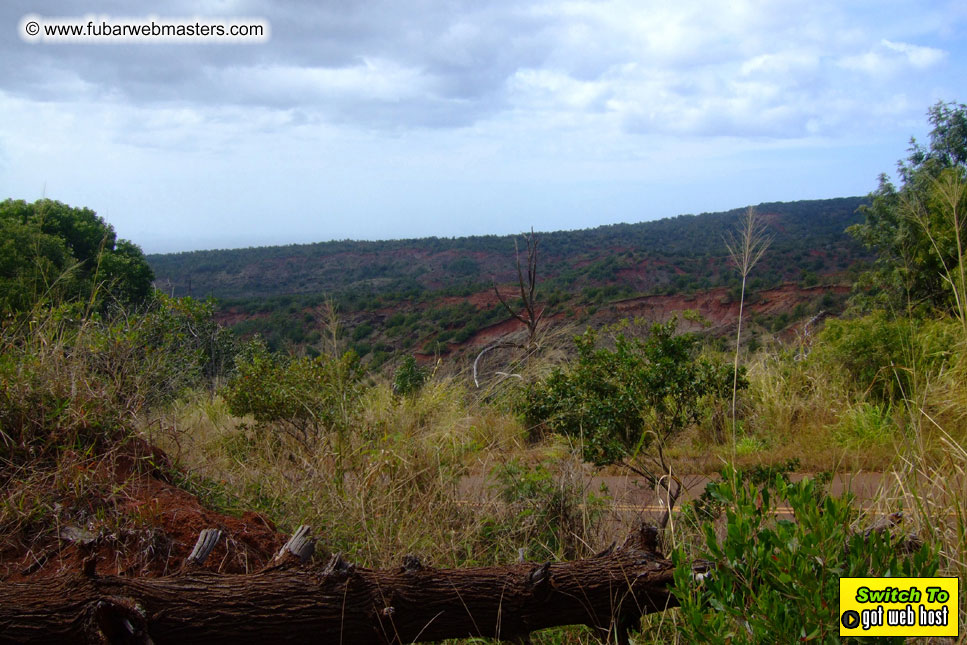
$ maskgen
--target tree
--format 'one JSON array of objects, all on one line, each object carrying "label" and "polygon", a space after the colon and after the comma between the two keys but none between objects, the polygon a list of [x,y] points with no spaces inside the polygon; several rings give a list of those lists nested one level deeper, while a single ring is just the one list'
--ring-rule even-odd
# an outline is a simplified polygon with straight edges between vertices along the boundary
[{"label": "tree", "polygon": [[[70,263],[70,255],[62,239],[42,233],[37,226],[12,218],[0,217],[0,313],[27,310],[38,300],[55,289],[65,290],[69,281],[64,278]],[[0,204],[0,214],[4,205]]]},{"label": "tree", "polygon": [[98,274],[98,278],[106,284],[114,297],[126,304],[134,304],[144,302],[151,293],[152,283],[154,276],[152,269],[148,264],[142,251],[137,245],[127,240],[122,239],[117,242],[113,250],[102,254]]},{"label": "tree", "polygon": [[0,202],[0,246],[4,251],[0,266],[0,312],[24,311],[45,297],[57,300],[95,300],[100,304],[115,301],[127,306],[142,304],[149,296],[154,275],[140,248],[128,240],[118,240],[113,227],[88,208],[75,208],[54,200],[43,199],[30,204],[22,200],[8,199]]},{"label": "tree", "polygon": [[527,270],[526,283],[520,260],[520,253],[516,237],[514,241],[516,264],[520,294],[524,312],[519,312],[507,302],[498,289],[494,281],[493,288],[499,301],[512,316],[527,326],[528,332],[528,339],[525,347],[530,350],[535,344],[539,325],[544,312],[544,307],[537,311],[536,298],[538,256],[538,241],[532,230],[530,234],[525,236],[527,251]]},{"label": "tree", "polygon": [[[538,333],[545,310],[542,306],[538,312],[536,293],[538,260],[538,240],[532,229],[530,235],[524,234],[527,253],[527,262],[526,279],[521,264],[520,251],[516,237],[514,241],[516,266],[522,311],[515,309],[500,292],[494,279],[492,282],[493,290],[499,302],[508,313],[527,327],[527,339],[525,343],[512,342],[508,340],[501,340],[486,347],[478,353],[472,367],[475,386],[480,387],[478,376],[478,365],[483,355],[492,350],[503,348],[523,350],[526,356],[530,356],[539,346]],[[513,377],[522,378],[520,374],[510,374],[503,372],[497,372],[501,378]]]},{"label": "tree", "polygon": [[231,413],[237,416],[253,415],[260,429],[275,425],[306,445],[317,440],[321,434],[329,431],[342,432],[349,429],[361,391],[362,370],[357,354],[351,349],[340,356],[325,354],[291,358],[272,353],[259,336],[243,347],[235,359],[235,372],[222,392]]},{"label": "tree", "polygon": [[[699,338],[692,334],[676,334],[678,322],[674,319],[664,324],[654,323],[646,339],[629,338],[619,329],[615,335],[613,349],[598,346],[598,333],[590,328],[575,339],[578,350],[578,361],[571,369],[557,368],[546,379],[530,387],[520,407],[528,423],[544,426],[553,431],[582,438],[584,459],[597,465],[620,464],[665,490],[668,512],[681,492],[680,483],[675,490],[670,486],[675,479],[664,452],[668,440],[699,419],[709,402],[726,400],[733,388],[733,367],[724,362],[698,356]],[[736,378],[735,388],[744,388],[747,383],[741,370]],[[669,516],[667,512],[660,523],[663,527]]]},{"label": "tree", "polygon": [[955,175],[962,183],[967,172],[967,104],[938,102],[927,111],[932,127],[929,144],[926,148],[912,138],[907,159],[898,162],[898,174],[902,183],[897,187],[884,173],[880,176],[878,189],[870,195],[872,204],[860,208],[865,221],[849,228],[849,232],[878,254],[872,269],[861,277],[858,284],[862,291],[856,303],[905,309],[908,305],[914,308],[924,306],[950,311],[952,303],[947,276],[951,267],[958,267],[960,258],[956,244],[936,244],[935,239],[952,240],[958,237],[951,228],[953,221],[960,227],[964,223],[941,215],[937,185],[945,173]]}]

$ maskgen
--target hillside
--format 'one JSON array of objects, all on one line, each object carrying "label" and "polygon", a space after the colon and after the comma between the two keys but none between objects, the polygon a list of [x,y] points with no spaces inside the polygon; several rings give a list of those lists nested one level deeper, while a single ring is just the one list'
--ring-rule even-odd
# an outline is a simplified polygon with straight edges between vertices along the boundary
[{"label": "hillside", "polygon": [[[484,236],[447,239],[433,238],[371,242],[339,241],[311,244],[193,252],[148,256],[159,288],[173,295],[214,296],[220,303],[220,319],[243,334],[262,333],[273,347],[315,345],[321,338],[318,307],[331,297],[347,327],[348,341],[363,355],[378,363],[399,350],[427,354],[451,352],[489,328],[509,322],[509,317],[493,295],[492,282],[505,286],[509,295],[516,280],[513,236]],[[734,228],[744,208],[731,211],[680,216],[651,222],[609,225],[586,230],[539,233],[539,297],[550,315],[606,319],[617,310],[611,303],[649,296],[665,296],[720,290],[723,302],[732,298],[736,280],[723,243],[723,235]],[[843,231],[860,218],[856,211],[865,198],[849,198],[761,204],[757,207],[774,242],[756,270],[751,287],[755,292],[791,283],[807,288],[841,283],[848,268],[867,257],[862,247]],[[770,312],[786,323],[792,312]]]}]

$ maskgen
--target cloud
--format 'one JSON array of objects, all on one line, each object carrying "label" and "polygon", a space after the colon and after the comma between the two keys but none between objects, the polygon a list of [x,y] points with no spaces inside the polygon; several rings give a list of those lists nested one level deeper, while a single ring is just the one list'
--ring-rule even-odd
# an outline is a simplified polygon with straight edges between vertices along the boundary
[{"label": "cloud", "polygon": [[902,43],[892,42],[885,39],[881,41],[883,46],[904,56],[909,64],[915,68],[922,69],[935,65],[945,58],[947,54],[945,51],[931,47],[919,46],[906,43]]},{"label": "cloud", "polygon": [[[761,136],[795,138],[813,134],[848,117],[828,114],[831,106],[843,105],[842,92],[862,94],[863,86],[842,86],[848,74],[865,74],[871,81],[934,68],[949,55],[943,48],[910,44],[902,29],[904,16],[861,16],[834,2],[742,0],[724,5],[717,0],[676,3],[630,0],[499,1],[483,3],[469,1],[402,3],[386,0],[270,3],[266,0],[215,1],[200,6],[180,0],[152,4],[151,14],[181,17],[201,13],[261,16],[271,23],[273,38],[265,45],[30,45],[13,38],[0,42],[0,88],[30,100],[120,102],[140,106],[298,111],[311,120],[396,133],[420,128],[455,129],[503,119],[613,126],[630,133],[669,132],[695,136]],[[9,25],[36,7],[14,0],[0,9]],[[132,13],[128,4],[112,0],[84,10],[118,16]],[[45,7],[45,15],[71,14],[71,5],[62,1]],[[942,24],[935,11],[917,23]]]},{"label": "cloud", "polygon": [[934,66],[943,60],[948,55],[944,50],[883,39],[871,49],[861,53],[845,56],[840,61],[840,65],[844,68],[874,76],[883,77],[893,75],[908,70],[921,70]]},{"label": "cloud", "polygon": [[[722,194],[797,199],[811,182],[790,171],[808,151],[826,174],[812,195],[854,192],[845,179],[852,172],[870,181],[897,156],[928,105],[946,88],[961,89],[962,77],[945,78],[940,72],[963,69],[955,40],[961,25],[899,1],[892,11],[862,12],[835,1],[695,0],[673,4],[656,0],[512,0],[398,3],[394,0],[314,1],[212,0],[201,7],[184,0],[159,0],[150,12],[165,17],[202,13],[261,16],[271,23],[272,39],[262,46],[29,45],[16,38],[0,39],[1,183],[33,199],[47,180],[58,198],[100,209],[107,202],[118,225],[132,239],[159,234],[147,220],[165,218],[165,235],[182,230],[220,240],[225,231],[251,227],[252,237],[285,234],[289,240],[413,234],[407,225],[426,220],[422,234],[459,233],[450,226],[468,212],[481,224],[473,232],[512,230],[523,215],[548,228],[559,228],[558,211],[576,225],[593,225],[606,209],[625,219],[654,215],[652,204],[664,202],[664,214],[737,205]],[[878,138],[901,142],[870,170],[843,155],[820,156],[820,152]],[[13,26],[23,14],[36,12],[35,0],[0,2],[0,17]],[[84,11],[130,16],[129,3],[94,0]],[[76,10],[64,0],[50,0],[45,15],[69,15]],[[607,193],[575,188],[594,183],[626,195],[620,208]],[[703,206],[686,201],[721,179],[728,185],[707,193]],[[507,228],[493,229],[501,216],[515,221]],[[743,189],[744,174],[761,178]],[[779,151],[797,159],[782,166]],[[953,36],[938,36],[940,24]]]}]

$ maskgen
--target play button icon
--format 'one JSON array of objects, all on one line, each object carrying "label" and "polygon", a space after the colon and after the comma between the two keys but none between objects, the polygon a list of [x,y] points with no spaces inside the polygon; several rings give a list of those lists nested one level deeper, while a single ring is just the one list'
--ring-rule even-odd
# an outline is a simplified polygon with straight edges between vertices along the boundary
[{"label": "play button icon", "polygon": [[858,612],[853,610],[847,610],[842,614],[841,623],[845,629],[854,629],[859,626],[860,620],[860,616]]}]

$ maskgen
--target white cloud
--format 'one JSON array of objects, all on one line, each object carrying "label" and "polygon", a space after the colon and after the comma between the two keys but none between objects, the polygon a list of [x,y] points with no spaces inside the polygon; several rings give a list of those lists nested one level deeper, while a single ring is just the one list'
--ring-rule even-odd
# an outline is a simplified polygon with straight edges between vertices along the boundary
[{"label": "white cloud", "polygon": [[909,64],[918,69],[923,69],[939,63],[946,55],[945,51],[935,48],[915,45],[899,42],[893,42],[885,39],[881,41],[883,46],[892,51],[897,52],[905,57]]},{"label": "white cloud", "polygon": [[922,70],[933,66],[943,60],[947,54],[944,50],[883,39],[865,52],[844,56],[840,59],[840,65],[844,68],[874,76],[884,77],[900,73],[909,70]]},{"label": "white cloud", "polygon": [[788,78],[800,78],[805,75],[811,75],[819,70],[821,57],[818,52],[805,49],[797,50],[784,50],[776,52],[769,52],[757,55],[742,62],[739,71],[742,76],[751,77]]}]

